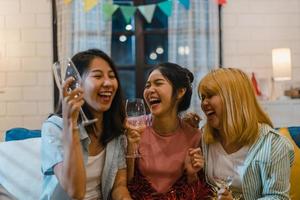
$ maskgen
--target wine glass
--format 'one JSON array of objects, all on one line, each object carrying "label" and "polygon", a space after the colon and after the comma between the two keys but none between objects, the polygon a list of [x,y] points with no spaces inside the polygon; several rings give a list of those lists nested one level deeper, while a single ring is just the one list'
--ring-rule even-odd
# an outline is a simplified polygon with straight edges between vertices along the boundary
[{"label": "wine glass", "polygon": [[[138,132],[142,133],[146,127],[146,111],[143,99],[139,98],[131,98],[126,100],[125,111],[126,109],[126,116],[127,116],[126,120],[127,125],[130,129],[134,129],[140,131]],[[141,156],[138,151],[138,145],[134,147],[134,151],[133,155],[127,155],[127,157],[138,158],[136,157],[141,157]]]},{"label": "wine glass", "polygon": [[[59,90],[61,95],[63,94],[62,89],[62,84],[63,80],[65,80],[70,77],[74,77],[74,81],[73,81],[68,89],[68,93],[69,92],[80,86],[82,82],[82,79],[74,64],[69,57],[65,59],[62,59],[54,63],[52,69],[53,71],[56,84]],[[91,124],[96,122],[98,120],[97,118],[93,119],[88,119],[82,109],[80,107],[81,123],[83,126],[87,126]]]},{"label": "wine glass", "polygon": [[222,188],[229,189],[233,181],[233,177],[231,176],[219,177],[215,176],[213,177],[216,184],[218,188]]}]

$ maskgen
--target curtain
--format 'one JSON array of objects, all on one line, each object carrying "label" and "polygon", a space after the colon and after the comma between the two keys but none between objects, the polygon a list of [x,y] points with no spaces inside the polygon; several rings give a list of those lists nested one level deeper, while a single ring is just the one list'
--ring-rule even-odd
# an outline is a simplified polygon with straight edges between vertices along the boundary
[{"label": "curtain", "polygon": [[85,12],[84,9],[84,1],[80,0],[73,0],[70,4],[65,4],[63,0],[56,1],[57,17],[57,32],[58,58],[72,57],[75,53],[92,48],[98,48],[110,55],[111,43],[111,20],[105,21],[103,15],[102,11],[102,7],[105,2],[113,2],[110,0],[103,0],[99,1],[97,5],[89,11]]},{"label": "curtain", "polygon": [[185,9],[178,1],[173,1],[173,6],[172,15],[168,20],[169,27],[168,38],[168,50],[169,54],[168,57],[170,62],[176,63],[187,68],[193,73],[195,78],[193,84],[193,95],[190,110],[195,112],[200,113],[200,102],[198,98],[198,94],[197,87],[202,77],[211,69],[218,67],[219,63],[219,14],[217,1],[213,0],[190,0],[190,6],[189,10]]}]

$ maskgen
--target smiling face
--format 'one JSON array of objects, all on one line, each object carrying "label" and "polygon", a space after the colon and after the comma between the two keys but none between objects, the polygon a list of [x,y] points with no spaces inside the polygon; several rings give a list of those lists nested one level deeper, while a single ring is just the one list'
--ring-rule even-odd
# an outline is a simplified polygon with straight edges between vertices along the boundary
[{"label": "smiling face", "polygon": [[84,92],[84,99],[91,109],[92,112],[102,113],[108,110],[111,105],[115,95],[118,88],[118,82],[116,78],[115,74],[109,64],[103,59],[99,57],[95,57],[89,64],[89,70],[84,74],[83,79],[83,85],[82,85]]},{"label": "smiling face", "polygon": [[221,127],[222,116],[223,112],[222,101],[220,96],[216,94],[211,93],[207,92],[209,93],[202,93],[201,96],[201,107],[207,118],[207,122],[211,127],[219,130]]},{"label": "smiling face", "polygon": [[152,115],[157,116],[174,113],[177,114],[177,110],[178,98],[176,98],[172,95],[173,93],[173,88],[169,80],[164,77],[159,70],[153,70],[149,76],[145,86],[144,93],[144,98],[149,108]]}]

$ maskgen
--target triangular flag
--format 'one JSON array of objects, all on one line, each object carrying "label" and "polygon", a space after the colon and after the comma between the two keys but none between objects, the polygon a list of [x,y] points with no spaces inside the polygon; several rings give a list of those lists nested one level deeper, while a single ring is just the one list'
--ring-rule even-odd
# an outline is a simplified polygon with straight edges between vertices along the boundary
[{"label": "triangular flag", "polygon": [[134,6],[120,6],[121,11],[125,19],[126,23],[129,23],[131,18],[134,14],[136,10],[136,7]]},{"label": "triangular flag", "polygon": [[105,20],[106,20],[110,19],[113,14],[119,7],[119,5],[108,3],[104,3],[102,9],[104,16]]},{"label": "triangular flag", "polygon": [[69,4],[73,1],[71,0],[64,0],[65,5],[66,4]]},{"label": "triangular flag", "polygon": [[148,23],[151,23],[154,13],[156,5],[155,4],[152,4],[148,5],[138,6],[139,11],[140,11],[145,18]]},{"label": "triangular flag", "polygon": [[84,0],[84,11],[87,12],[91,10],[93,8],[98,4],[98,0]]},{"label": "triangular flag", "polygon": [[190,1],[188,0],[179,0],[180,3],[188,10],[190,5]]},{"label": "triangular flag", "polygon": [[169,0],[162,2],[157,4],[160,9],[161,9],[163,13],[169,17],[171,16],[172,12],[172,2]]}]

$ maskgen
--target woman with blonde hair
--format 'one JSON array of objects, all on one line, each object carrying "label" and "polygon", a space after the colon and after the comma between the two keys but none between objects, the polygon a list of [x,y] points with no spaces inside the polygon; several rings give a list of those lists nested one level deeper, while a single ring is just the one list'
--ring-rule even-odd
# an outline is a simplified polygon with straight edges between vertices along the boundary
[{"label": "woman with blonde hair", "polygon": [[204,128],[202,144],[204,157],[206,161],[205,166],[207,181],[218,188],[217,194],[219,199],[229,200],[230,199],[289,199],[290,178],[290,166],[292,165],[294,157],[293,147],[287,139],[274,130],[271,120],[261,108],[256,98],[251,81],[245,73],[239,69],[229,68],[219,68],[208,73],[200,82],[198,88],[199,96],[201,100],[201,107],[207,118],[207,122]]}]

